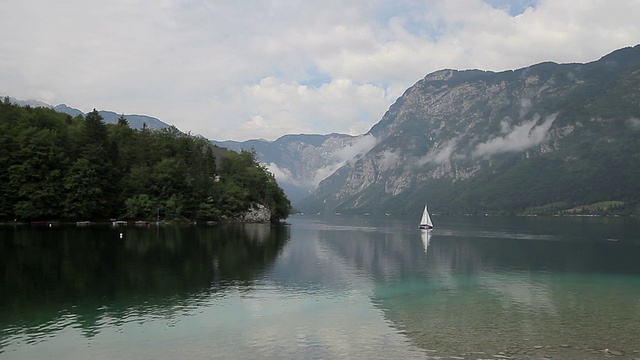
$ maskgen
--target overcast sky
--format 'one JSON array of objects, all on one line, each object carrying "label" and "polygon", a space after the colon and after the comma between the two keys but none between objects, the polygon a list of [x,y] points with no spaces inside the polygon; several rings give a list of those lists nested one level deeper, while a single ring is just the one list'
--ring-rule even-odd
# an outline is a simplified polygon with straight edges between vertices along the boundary
[{"label": "overcast sky", "polygon": [[362,134],[375,124],[404,90],[429,73],[443,68],[496,70],[516,69],[544,61],[567,62],[590,62],[618,48],[640,44],[640,0],[412,0],[237,1],[191,0],[63,0],[0,0],[0,93],[23,100],[36,99],[55,105],[63,103],[87,112],[93,109],[154,116],[185,131],[218,140],[275,139],[287,133],[339,133]]}]

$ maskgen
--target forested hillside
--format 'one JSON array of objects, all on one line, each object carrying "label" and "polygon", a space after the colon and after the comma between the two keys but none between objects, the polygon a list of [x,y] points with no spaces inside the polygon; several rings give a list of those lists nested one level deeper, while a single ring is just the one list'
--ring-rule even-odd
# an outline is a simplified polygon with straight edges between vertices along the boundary
[{"label": "forested hillside", "polygon": [[84,116],[74,117],[45,108],[22,107],[12,104],[6,97],[0,104],[0,219],[24,221],[51,220],[102,220],[116,218],[134,219],[199,220],[217,220],[235,216],[256,204],[265,205],[271,212],[273,220],[286,218],[290,208],[289,201],[272,174],[259,164],[252,152],[226,152],[214,146],[205,138],[182,133],[174,127],[160,130],[133,130],[123,117],[115,124],[106,124],[96,110]]}]

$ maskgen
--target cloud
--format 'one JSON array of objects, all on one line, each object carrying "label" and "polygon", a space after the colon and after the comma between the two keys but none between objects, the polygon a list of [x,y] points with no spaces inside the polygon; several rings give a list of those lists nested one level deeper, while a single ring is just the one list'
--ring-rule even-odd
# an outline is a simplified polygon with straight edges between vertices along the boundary
[{"label": "cloud", "polygon": [[318,169],[308,178],[296,178],[289,169],[279,167],[274,162],[266,165],[268,170],[273,173],[277,180],[286,183],[292,184],[298,186],[303,186],[312,189],[317,187],[319,183],[341,167],[351,162],[358,156],[364,154],[376,145],[377,141],[375,137],[371,135],[366,135],[354,138],[352,142],[331,154],[328,160],[328,164]]},{"label": "cloud", "polygon": [[[243,121],[218,124],[220,132],[225,132],[229,138],[242,138],[251,133],[260,134],[260,138],[272,140],[288,133],[329,133],[339,129],[342,134],[358,135],[366,132],[381,115],[387,107],[384,88],[369,84],[357,84],[345,79],[335,79],[316,88],[296,83],[285,83],[281,78],[267,77],[254,84],[234,89],[235,94],[211,100],[215,105],[217,116],[233,119],[240,111]],[[206,126],[198,130],[207,131]]]},{"label": "cloud", "polygon": [[636,118],[631,118],[627,121],[632,130],[640,130],[640,119]]},{"label": "cloud", "polygon": [[296,178],[290,170],[286,168],[282,168],[273,162],[266,165],[267,169],[274,175],[279,182],[307,188],[310,190],[316,189],[319,183],[341,167],[347,163],[347,161],[338,162],[332,163],[317,170],[315,172],[310,178]]},{"label": "cloud", "polygon": [[428,73],[444,68],[498,70],[514,69],[544,61],[567,62],[588,62],[618,48],[638,43],[640,3],[636,1],[619,2],[614,6],[607,0],[593,0],[576,5],[574,0],[518,0],[348,1],[328,0],[323,2],[231,1],[194,0],[149,2],[140,0],[95,2],[30,0],[5,2],[0,17],[0,31],[7,35],[0,44],[0,81],[2,93],[21,99],[42,100],[54,105],[64,103],[87,112],[94,108],[154,116],[183,130],[220,140],[258,138],[273,139],[288,133],[364,133],[381,118],[387,108],[411,85]]},{"label": "cloud", "polygon": [[343,166],[347,164],[347,160],[339,162],[333,163],[318,169],[315,173],[315,176],[309,180],[307,184],[313,188],[316,188],[321,181],[328,177],[332,174],[337,170]]},{"label": "cloud", "polygon": [[455,148],[460,138],[454,138],[449,140],[440,147],[431,149],[426,155],[418,160],[417,164],[421,166],[427,163],[433,163],[439,165],[449,162],[451,158],[454,154]]},{"label": "cloud", "polygon": [[285,168],[281,168],[275,163],[272,162],[266,165],[268,171],[272,173],[280,183],[281,182],[297,185],[301,184],[294,177],[292,173],[289,169]]},{"label": "cloud", "polygon": [[537,113],[533,120],[528,121],[518,126],[514,127],[510,133],[502,137],[496,137],[484,143],[478,144],[472,153],[473,157],[478,157],[508,152],[520,152],[540,144],[544,141],[551,126],[557,115],[555,114],[549,115],[542,124],[538,124],[540,117]]},{"label": "cloud", "polygon": [[334,157],[342,161],[349,161],[359,155],[363,155],[374,147],[377,143],[377,139],[372,135],[363,135],[353,140],[350,144],[339,150],[335,152]]},{"label": "cloud", "polygon": [[317,170],[312,178],[306,181],[307,186],[317,187],[319,183],[340,168],[345,165],[352,162],[357,157],[366,153],[374,147],[377,143],[377,139],[371,135],[365,135],[356,138],[348,145],[334,152],[332,155],[333,162]]}]

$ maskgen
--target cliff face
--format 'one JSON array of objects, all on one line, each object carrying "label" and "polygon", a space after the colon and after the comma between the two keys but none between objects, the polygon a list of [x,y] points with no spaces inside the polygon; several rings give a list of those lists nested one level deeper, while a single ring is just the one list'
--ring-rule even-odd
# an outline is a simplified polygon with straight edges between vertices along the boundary
[{"label": "cliff face", "polygon": [[299,206],[308,211],[414,211],[428,201],[431,208],[454,212],[477,211],[518,211],[534,206],[564,203],[570,205],[608,200],[638,201],[640,188],[636,185],[640,160],[640,46],[620,50],[589,64],[566,64],[544,63],[513,71],[499,72],[442,70],[428,75],[406,91],[368,133],[376,139],[376,144],[370,151],[349,163],[320,183],[317,191]]}]

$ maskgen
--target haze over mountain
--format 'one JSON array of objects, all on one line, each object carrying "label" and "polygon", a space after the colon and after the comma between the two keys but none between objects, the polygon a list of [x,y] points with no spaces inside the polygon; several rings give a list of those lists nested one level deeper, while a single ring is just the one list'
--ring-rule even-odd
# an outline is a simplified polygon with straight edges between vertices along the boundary
[{"label": "haze over mountain", "polygon": [[359,154],[366,152],[375,145],[375,138],[368,135],[354,136],[333,133],[325,135],[311,135],[307,134],[293,135],[286,135],[274,141],[259,140],[239,141],[211,141],[216,145],[237,151],[244,150],[255,151],[259,159],[276,177],[279,183],[293,203],[297,202],[307,197],[315,190],[321,181]]}]

